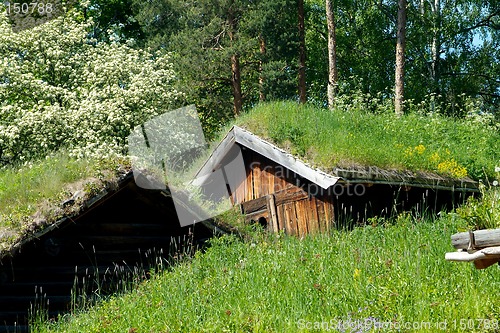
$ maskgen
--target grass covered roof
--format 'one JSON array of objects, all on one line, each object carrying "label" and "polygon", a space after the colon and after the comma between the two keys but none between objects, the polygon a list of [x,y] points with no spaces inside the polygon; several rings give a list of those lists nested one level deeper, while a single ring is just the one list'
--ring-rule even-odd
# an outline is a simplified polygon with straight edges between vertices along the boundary
[{"label": "grass covered roof", "polygon": [[[354,173],[369,169],[384,174],[423,174],[442,179],[458,180],[463,179],[481,180],[486,183],[491,182],[500,175],[494,168],[500,165],[500,131],[497,124],[484,121],[480,116],[463,119],[449,118],[437,115],[411,114],[398,118],[391,114],[375,114],[354,109],[344,110],[340,108],[331,110],[308,105],[300,106],[292,102],[277,102],[258,105],[232,122],[246,129],[298,157],[311,165],[331,174]],[[61,153],[52,157],[20,167],[0,169],[0,253],[4,253],[20,242],[65,216],[79,212],[82,203],[115,184],[130,168],[127,159],[120,159],[104,161],[74,160]],[[71,204],[62,204],[71,198]],[[225,135],[227,131],[222,131],[221,135]]]},{"label": "grass covered roof", "polygon": [[495,167],[500,166],[500,125],[478,116],[462,119],[452,118],[434,114],[409,114],[398,118],[394,114],[382,113],[378,114],[354,109],[344,110],[340,108],[330,110],[309,105],[298,105],[292,102],[276,102],[259,105],[237,119],[236,124],[290,152],[311,164],[328,172],[334,172],[338,169],[359,170],[369,168],[403,172],[421,172],[454,179],[464,179],[469,178],[486,182],[491,181],[496,177]]}]

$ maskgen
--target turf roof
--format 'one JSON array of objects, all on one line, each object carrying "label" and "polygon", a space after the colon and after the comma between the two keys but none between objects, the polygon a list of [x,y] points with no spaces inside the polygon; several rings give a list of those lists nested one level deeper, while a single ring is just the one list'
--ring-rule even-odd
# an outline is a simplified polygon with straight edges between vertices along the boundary
[{"label": "turf roof", "polygon": [[[397,118],[392,115],[382,114],[377,115],[353,110],[328,110],[311,106],[302,106],[289,102],[279,102],[260,105],[238,118],[232,123],[244,128],[288,153],[299,158],[313,168],[318,168],[329,174],[357,181],[408,181],[433,184],[439,183],[449,187],[459,183],[473,184],[472,180],[488,181],[497,176],[493,171],[500,162],[500,130],[479,122],[416,114]],[[9,252],[23,241],[65,217],[77,214],[88,201],[113,188],[130,169],[126,161],[113,161],[80,163],[67,158],[55,157],[31,166],[13,170],[0,170],[0,253]],[[66,176],[64,170],[70,170]]]}]

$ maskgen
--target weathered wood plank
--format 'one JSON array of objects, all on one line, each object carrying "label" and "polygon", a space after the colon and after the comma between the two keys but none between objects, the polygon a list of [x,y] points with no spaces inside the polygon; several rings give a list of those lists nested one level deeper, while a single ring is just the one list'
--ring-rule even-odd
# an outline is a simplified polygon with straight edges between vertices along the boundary
[{"label": "weathered wood plank", "polygon": [[327,221],[327,217],[326,219],[324,203],[321,199],[316,199],[315,202],[317,209],[318,220],[319,230],[322,234],[324,232],[328,229],[326,227]]},{"label": "weathered wood plank", "polygon": [[329,229],[328,224],[329,226],[329,221],[330,221],[333,215],[332,215],[329,199],[328,201],[328,197],[324,196],[323,197],[322,202],[323,202],[325,221],[325,231],[328,231]]},{"label": "weathered wood plank", "polygon": [[298,222],[299,222],[298,220],[299,216],[297,212],[296,202],[292,202],[290,203],[292,219],[293,224],[292,225],[293,235],[299,235]]},{"label": "weathered wood plank", "polygon": [[290,204],[283,204],[282,207],[283,207],[284,215],[284,221],[283,226],[284,224],[284,230],[286,234],[291,234],[291,225],[290,220],[291,216],[290,211]]},{"label": "weathered wood plank", "polygon": [[285,230],[285,215],[284,206],[282,205],[278,206],[276,206],[277,211],[277,215],[278,229],[279,231],[284,230]]},{"label": "weathered wood plank", "polygon": [[294,233],[293,234],[297,236],[300,236],[300,226],[299,228],[300,220],[300,212],[297,206],[297,202],[292,202],[291,205],[292,210],[291,210],[293,214],[292,217],[294,217],[293,223],[292,227],[293,226]]},{"label": "weathered wood plank", "polygon": [[317,199],[316,197],[312,197],[309,201],[309,210],[308,219],[310,227],[309,229],[311,233],[316,233],[320,231],[319,224],[319,219],[317,209]]},{"label": "weathered wood plank", "polygon": [[298,201],[309,197],[308,193],[299,188],[295,187],[292,187],[275,193],[275,197],[276,205],[280,205],[289,202]]},{"label": "weathered wood plank", "polygon": [[275,169],[275,174],[274,181],[275,185],[274,187],[275,193],[276,193],[286,188],[287,183],[283,177],[277,175],[277,169]]},{"label": "weathered wood plank", "polygon": [[297,218],[297,234],[301,237],[306,235],[308,231],[307,227],[306,214],[306,200],[304,199],[305,200],[297,201],[295,203]]},{"label": "weathered wood plank", "polygon": [[246,197],[245,201],[249,201],[254,199],[253,194],[253,171],[250,167],[248,170],[246,181]]},{"label": "weathered wood plank", "polygon": [[270,228],[269,229],[274,232],[278,232],[279,229],[278,226],[277,216],[274,195],[270,194],[271,195],[267,195],[267,199],[268,209],[270,217],[270,225],[269,223]]},{"label": "weathered wood plank", "polygon": [[297,214],[296,209],[295,202],[291,202],[287,204],[286,203],[287,213],[288,213],[287,220],[287,234],[292,235],[298,235],[297,220]]},{"label": "weathered wood plank", "polygon": [[244,181],[243,182],[243,186],[242,201],[240,202],[244,202],[248,200],[248,198],[247,197],[250,190],[248,187],[248,180],[249,174],[251,171],[247,169],[246,170],[246,177]]},{"label": "weathered wood plank", "polygon": [[[476,248],[484,248],[489,247],[500,246],[500,229],[486,229],[484,230],[478,230],[473,232],[473,246]],[[470,237],[469,232],[461,232],[451,236],[451,242],[453,246],[457,249],[468,249],[470,242]]]},{"label": "weathered wood plank", "polygon": [[296,225],[295,223],[296,229],[296,235],[300,237],[301,236],[303,235],[302,229],[302,222],[303,220],[301,215],[302,211],[302,208],[299,202],[295,201],[293,204],[295,209],[296,219]]},{"label": "weathered wood plank", "polygon": [[249,214],[245,215],[245,218],[246,222],[252,222],[250,221],[258,222],[258,220],[262,217],[266,219],[267,220],[269,220],[269,214],[267,209],[264,210],[256,211]]},{"label": "weathered wood plank", "polygon": [[[277,206],[288,203],[298,201],[303,199],[308,198],[308,194],[300,189],[293,188],[285,190],[279,192],[274,195],[275,205]],[[259,198],[247,201],[241,204],[243,211],[243,213],[247,214],[253,212],[257,210],[262,210],[267,204],[267,200],[265,196]]]},{"label": "weathered wood plank", "polygon": [[242,210],[243,214],[248,214],[257,211],[265,209],[267,209],[267,201],[266,197],[262,197],[260,198],[242,203]]},{"label": "weathered wood plank", "polygon": [[253,157],[253,161],[258,163],[253,163],[253,169],[252,167],[253,177],[253,200],[262,196],[261,181],[262,179],[260,165],[261,167],[261,157],[257,154],[254,152],[252,153]]},{"label": "weathered wood plank", "polygon": [[275,184],[275,178],[276,178],[274,174],[275,170],[274,165],[270,165],[268,166],[267,167],[267,171],[265,171],[267,175],[268,179],[267,177],[268,185],[267,183],[268,189],[268,193],[271,194],[275,192],[276,192],[274,182]]},{"label": "weathered wood plank", "polygon": [[259,160],[261,164],[259,169],[260,171],[260,195],[262,196],[267,195],[272,193],[272,192],[269,187],[269,178],[274,176],[270,174],[268,170],[269,168],[266,162],[261,158]]},{"label": "weathered wood plank", "polygon": [[313,220],[313,214],[311,210],[311,204],[312,198],[307,198],[309,199],[304,199],[302,205],[303,205],[303,209],[304,221],[306,232],[307,234],[312,233],[313,233],[315,228],[314,227],[315,220]]}]

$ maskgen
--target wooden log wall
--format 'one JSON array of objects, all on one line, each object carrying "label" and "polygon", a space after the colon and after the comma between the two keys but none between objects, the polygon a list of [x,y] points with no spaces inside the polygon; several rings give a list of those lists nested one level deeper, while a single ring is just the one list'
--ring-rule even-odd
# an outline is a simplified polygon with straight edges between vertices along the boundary
[{"label": "wooden log wall", "polygon": [[345,183],[343,188],[337,187],[332,192],[335,198],[335,207],[337,223],[342,228],[346,227],[349,228],[358,223],[365,223],[369,217],[382,217],[386,218],[396,216],[402,212],[414,210],[420,213],[436,213],[442,210],[450,210],[462,203],[473,193],[466,193],[458,191],[440,190],[429,188],[384,184],[362,183]]},{"label": "wooden log wall", "polygon": [[[323,191],[316,185],[289,170],[250,150],[242,150],[246,168],[246,179],[240,185],[233,194],[233,201],[237,204],[242,204],[242,209],[248,220],[258,221],[265,218],[269,229],[275,231],[282,230],[291,235],[295,235],[300,237],[310,233],[327,232],[334,224],[333,198]],[[276,211],[276,222],[273,223],[272,210]],[[270,196],[275,205],[268,204]]]},{"label": "wooden log wall", "polygon": [[80,301],[84,299],[82,294],[92,295],[96,290],[103,294],[114,292],[133,278],[138,279],[147,277],[150,268],[154,268],[158,261],[182,255],[185,246],[196,247],[202,240],[212,236],[211,232],[200,223],[190,228],[180,228],[172,201],[160,192],[138,189],[132,181],[98,205],[93,209],[24,246],[20,252],[9,258],[3,258],[0,263],[0,332],[26,332],[28,328],[29,310],[34,306],[41,307],[48,311],[48,315],[52,318],[74,307],[75,293],[80,293]]},{"label": "wooden log wall", "polygon": [[[333,226],[340,228],[351,228],[358,223],[365,223],[369,217],[389,217],[397,215],[405,211],[415,210],[420,213],[428,213],[437,212],[443,209],[448,210],[465,200],[471,194],[458,191],[440,190],[421,187],[393,184],[380,184],[357,182],[353,183],[341,182],[325,190],[303,178],[282,166],[248,149],[242,148],[243,156],[246,168],[246,179],[240,183],[232,195],[233,203],[242,205],[242,209],[248,220],[259,221],[266,221],[268,226],[272,224],[270,230],[283,230],[288,234],[300,236],[310,233],[326,231]],[[266,200],[269,195],[273,195],[277,220],[277,227],[273,224],[270,207]]]}]

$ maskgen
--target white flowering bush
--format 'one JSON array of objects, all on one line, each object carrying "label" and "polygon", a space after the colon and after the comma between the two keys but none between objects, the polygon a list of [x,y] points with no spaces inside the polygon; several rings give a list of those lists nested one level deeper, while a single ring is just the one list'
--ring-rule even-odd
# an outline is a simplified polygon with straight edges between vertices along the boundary
[{"label": "white flowering bush", "polygon": [[0,163],[7,164],[45,156],[58,149],[65,148],[74,157],[105,156],[125,153],[126,148],[126,138],[134,127],[180,104],[182,94],[173,88],[174,75],[168,55],[154,54],[116,42],[106,43],[90,39],[88,32],[93,22],[82,20],[78,12],[72,12],[66,16],[58,18],[35,28],[14,34],[5,17],[0,17]]}]

